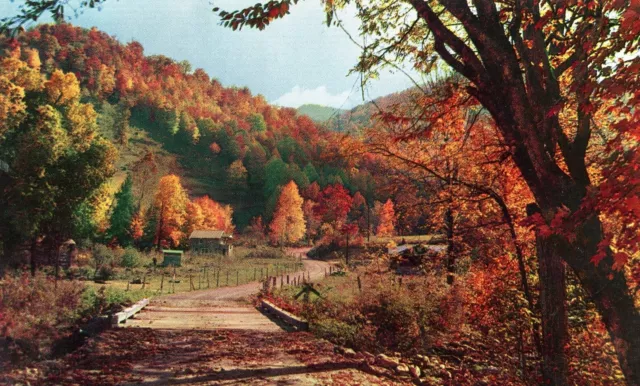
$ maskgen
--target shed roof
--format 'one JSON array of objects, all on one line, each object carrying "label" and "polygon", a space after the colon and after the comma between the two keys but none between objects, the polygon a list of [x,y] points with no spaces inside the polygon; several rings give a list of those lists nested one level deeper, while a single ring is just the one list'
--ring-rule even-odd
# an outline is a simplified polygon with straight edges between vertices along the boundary
[{"label": "shed roof", "polygon": [[194,230],[189,237],[189,239],[221,239],[221,238],[225,237],[224,231],[220,230]]},{"label": "shed roof", "polygon": [[182,255],[184,252],[181,250],[162,250],[163,253],[168,254],[178,254]]}]

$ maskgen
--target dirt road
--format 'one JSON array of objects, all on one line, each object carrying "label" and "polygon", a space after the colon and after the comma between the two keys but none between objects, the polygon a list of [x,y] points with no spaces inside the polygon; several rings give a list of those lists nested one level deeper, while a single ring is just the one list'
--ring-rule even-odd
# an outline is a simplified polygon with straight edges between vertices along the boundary
[{"label": "dirt road", "polygon": [[[120,384],[165,385],[169,384],[194,385],[382,385],[407,384],[375,369],[367,364],[363,355],[346,357],[334,352],[334,345],[305,332],[286,332],[274,322],[259,312],[248,303],[247,298],[260,290],[260,283],[251,283],[239,286],[177,294],[153,299],[148,307],[133,320],[126,323],[126,327],[105,332],[65,359],[63,368],[47,380],[56,384],[78,384],[107,385]],[[323,278],[328,263],[303,259],[304,267],[314,281]]]},{"label": "dirt road", "polygon": [[[257,311],[248,301],[251,295],[255,295],[260,291],[262,284],[258,282],[253,282],[233,287],[227,287],[168,295],[152,299],[151,304],[133,319],[126,322],[125,327],[144,327],[156,329],[189,329],[200,330],[223,329],[236,329],[265,331],[281,331],[280,327],[264,315]],[[290,274],[290,281],[295,277],[301,279],[303,275],[314,281],[322,279],[330,264],[326,262],[313,260],[304,258],[302,261],[304,265],[304,270],[296,274]],[[296,250],[291,253],[305,253],[305,250]],[[280,284],[279,276],[276,283]]]}]

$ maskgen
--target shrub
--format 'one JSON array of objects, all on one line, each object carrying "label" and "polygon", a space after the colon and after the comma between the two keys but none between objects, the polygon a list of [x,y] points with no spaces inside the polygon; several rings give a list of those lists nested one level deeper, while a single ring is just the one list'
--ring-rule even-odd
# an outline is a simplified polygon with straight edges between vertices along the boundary
[{"label": "shrub", "polygon": [[98,270],[95,275],[95,279],[104,280],[108,280],[112,279],[115,275],[115,271],[114,270],[111,266],[107,265],[102,265]]},{"label": "shrub", "polygon": [[312,329],[315,334],[320,337],[331,341],[339,345],[358,348],[358,338],[360,334],[361,326],[350,324],[331,318],[319,319],[313,324]]},{"label": "shrub", "polygon": [[111,265],[113,262],[115,257],[115,253],[113,250],[102,244],[97,244],[93,247],[92,254],[92,258],[95,269],[96,277],[100,269],[104,266]]},{"label": "shrub", "polygon": [[141,261],[141,257],[139,252],[133,247],[129,247],[124,250],[124,252],[122,256],[120,266],[127,268],[134,268],[139,266]]},{"label": "shrub", "polygon": [[7,339],[14,360],[27,358],[36,359],[47,355],[53,341],[67,335],[79,316],[78,311],[84,286],[81,282],[61,280],[55,283],[54,279],[46,276],[43,272],[39,272],[33,277],[26,273],[15,276],[8,275],[4,277],[0,297],[0,333]]}]

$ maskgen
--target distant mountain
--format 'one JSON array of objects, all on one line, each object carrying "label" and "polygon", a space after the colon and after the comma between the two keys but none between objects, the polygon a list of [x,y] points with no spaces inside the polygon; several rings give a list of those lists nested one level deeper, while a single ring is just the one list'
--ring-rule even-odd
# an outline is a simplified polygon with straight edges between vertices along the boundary
[{"label": "distant mountain", "polygon": [[415,88],[408,89],[377,98],[372,102],[365,103],[343,112],[332,117],[325,123],[325,127],[332,131],[341,132],[347,132],[353,134],[359,133],[362,129],[370,127],[373,123],[374,116],[382,110],[392,110],[394,106],[401,105],[409,103],[416,98],[420,98],[421,92]]},{"label": "distant mountain", "polygon": [[333,117],[338,116],[346,112],[347,111],[331,107],[314,104],[307,104],[300,106],[297,110],[298,115],[306,115],[312,119],[313,121],[322,123],[327,121]]}]

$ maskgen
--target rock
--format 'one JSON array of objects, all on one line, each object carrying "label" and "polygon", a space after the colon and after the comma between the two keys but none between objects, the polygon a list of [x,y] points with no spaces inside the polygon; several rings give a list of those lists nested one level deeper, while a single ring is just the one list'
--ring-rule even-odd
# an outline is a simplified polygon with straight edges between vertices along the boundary
[{"label": "rock", "polygon": [[409,373],[410,370],[408,366],[404,364],[400,364],[395,368],[398,373],[401,374]]},{"label": "rock", "polygon": [[411,375],[414,379],[418,379],[420,377],[421,373],[421,369],[417,366],[413,365],[409,365],[408,368]]},{"label": "rock", "polygon": [[386,368],[391,368],[393,369],[397,367],[400,363],[399,359],[386,356],[385,354],[379,354],[376,358],[376,364]]},{"label": "rock", "polygon": [[489,373],[492,374],[497,374],[501,372],[502,371],[498,368],[493,366],[489,366],[485,368],[484,367],[484,371]]},{"label": "rock", "polygon": [[356,352],[353,349],[349,348],[344,348],[342,354],[347,357],[354,357],[356,356]]},{"label": "rock", "polygon": [[429,357],[427,356],[422,356],[421,361],[422,366],[425,367],[430,367],[431,365],[431,361]]},{"label": "rock", "polygon": [[343,355],[347,357],[354,357],[356,356],[356,352],[352,349],[350,348],[346,348],[341,346],[335,345],[334,347],[334,351],[335,353]]}]

